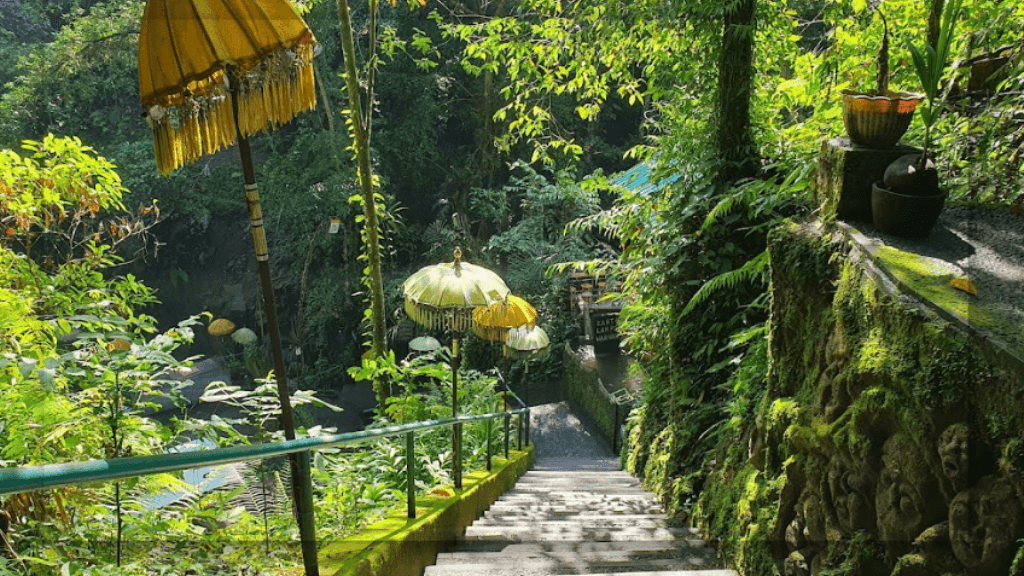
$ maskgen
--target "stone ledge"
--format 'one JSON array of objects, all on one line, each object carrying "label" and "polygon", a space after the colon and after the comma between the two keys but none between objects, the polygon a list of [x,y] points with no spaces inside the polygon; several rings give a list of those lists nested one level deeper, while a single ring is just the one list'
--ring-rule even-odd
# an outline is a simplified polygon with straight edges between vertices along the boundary
[{"label": "stone ledge", "polygon": [[[458,491],[447,485],[444,490],[452,497],[425,496],[417,498],[417,518],[408,520],[404,506],[384,519],[341,541],[329,544],[322,549],[319,556],[321,573],[339,576],[419,576],[425,567],[434,563],[438,553],[450,547],[463,535],[465,528],[478,518],[490,505],[515,484],[519,477],[532,467],[537,457],[532,446],[523,451],[511,451],[509,461],[499,457],[494,458],[492,471],[481,470],[466,474],[463,479],[464,488]],[[302,574],[302,567],[282,573],[297,576]]]},{"label": "stone ledge", "polygon": [[971,322],[970,318],[958,313],[954,310],[928,297],[921,289],[892,272],[887,266],[885,260],[879,256],[879,249],[886,245],[875,239],[867,237],[856,228],[844,222],[836,222],[837,226],[865,258],[862,259],[866,272],[873,277],[878,285],[898,300],[898,291],[913,298],[916,304],[923,310],[938,316],[969,334],[983,343],[999,359],[1017,367],[1018,373],[1024,373],[1024,355],[984,327]]}]

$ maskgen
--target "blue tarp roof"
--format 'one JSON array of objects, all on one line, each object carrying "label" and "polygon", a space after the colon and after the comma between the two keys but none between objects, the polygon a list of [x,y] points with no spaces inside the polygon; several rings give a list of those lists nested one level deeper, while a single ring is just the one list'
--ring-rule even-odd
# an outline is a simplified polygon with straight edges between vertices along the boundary
[{"label": "blue tarp roof", "polygon": [[627,170],[609,177],[609,184],[625,187],[637,195],[645,196],[662,189],[678,180],[682,176],[678,171],[656,181],[651,179],[651,173],[655,166],[653,162],[642,162]]}]

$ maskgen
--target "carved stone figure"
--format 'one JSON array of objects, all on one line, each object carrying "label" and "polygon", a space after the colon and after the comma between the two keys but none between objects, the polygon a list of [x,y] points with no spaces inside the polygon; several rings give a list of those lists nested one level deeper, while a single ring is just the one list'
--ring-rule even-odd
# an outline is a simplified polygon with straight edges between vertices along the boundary
[{"label": "carved stone figure", "polygon": [[950,505],[949,514],[949,533],[952,549],[958,560],[968,568],[972,576],[995,576],[1007,573],[1015,548],[1016,540],[1022,536],[1022,508],[1012,484],[1006,479],[995,476],[986,476],[970,489],[958,494]]},{"label": "carved stone figure", "polygon": [[950,425],[940,436],[938,446],[938,452],[944,473],[951,483],[955,491],[959,492],[967,488],[969,477],[969,429],[964,423]]},{"label": "carved stone figure", "polygon": [[929,469],[916,444],[904,434],[896,434],[887,440],[883,447],[883,467],[878,481],[875,501],[878,531],[882,540],[891,552],[906,552],[911,542],[928,527],[942,520],[946,510],[942,502],[935,477]]},{"label": "carved stone figure", "polygon": [[827,493],[836,514],[836,519],[841,529],[849,536],[859,530],[875,532],[875,520],[874,497],[871,491],[872,487],[868,472],[850,465],[843,457],[835,455],[830,462],[827,473]]},{"label": "carved stone figure", "polygon": [[891,576],[932,576],[938,574],[963,574],[965,568],[955,558],[950,547],[948,522],[944,521],[925,530],[913,543],[914,552],[900,558]]}]

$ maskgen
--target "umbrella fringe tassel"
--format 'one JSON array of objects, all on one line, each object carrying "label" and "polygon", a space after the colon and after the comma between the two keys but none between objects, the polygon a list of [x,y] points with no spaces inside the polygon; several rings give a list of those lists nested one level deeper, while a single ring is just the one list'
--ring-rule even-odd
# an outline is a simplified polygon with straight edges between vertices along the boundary
[{"label": "umbrella fringe tassel", "polygon": [[[163,106],[158,103],[146,103],[149,108],[146,118],[153,136],[154,155],[159,172],[165,175],[204,156],[235,144],[237,137],[230,93],[225,81],[206,83],[210,87],[201,94],[188,94],[176,99],[173,105]],[[280,50],[267,56],[253,66],[239,72],[238,77],[230,79],[239,83],[240,93],[240,106],[237,132],[247,137],[269,128],[274,128],[293,119],[298,113],[315,108],[316,102],[313,66],[313,41],[309,39],[287,50]]]}]

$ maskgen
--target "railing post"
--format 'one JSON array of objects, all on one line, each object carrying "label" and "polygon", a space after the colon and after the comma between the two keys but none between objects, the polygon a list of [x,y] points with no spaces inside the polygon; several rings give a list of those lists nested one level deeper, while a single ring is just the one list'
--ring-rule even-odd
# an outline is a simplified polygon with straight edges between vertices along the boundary
[{"label": "railing post", "polygon": [[462,453],[462,427],[461,423],[456,423],[453,428],[454,440],[454,462],[453,466],[454,472],[454,483],[456,489],[462,489],[462,468],[463,464]]},{"label": "railing post", "polygon": [[415,461],[414,432],[406,432],[406,452],[407,474],[407,502],[408,518],[412,519],[416,517],[415,479]]},{"label": "railing post", "polygon": [[523,447],[522,439],[523,429],[523,412],[519,412],[518,415],[517,438],[517,449],[522,451]]},{"label": "railing post", "polygon": [[510,425],[511,415],[507,412],[506,412],[503,419],[504,427],[504,455],[506,460],[510,459],[509,458],[510,438]]},{"label": "railing post", "polygon": [[492,471],[492,465],[491,459],[492,449],[492,421],[489,417],[486,421],[486,433],[487,437],[486,450],[486,467],[487,471]]},{"label": "railing post", "polygon": [[525,414],[525,429],[524,433],[525,437],[525,444],[528,448],[530,445],[530,409],[527,407]]}]

